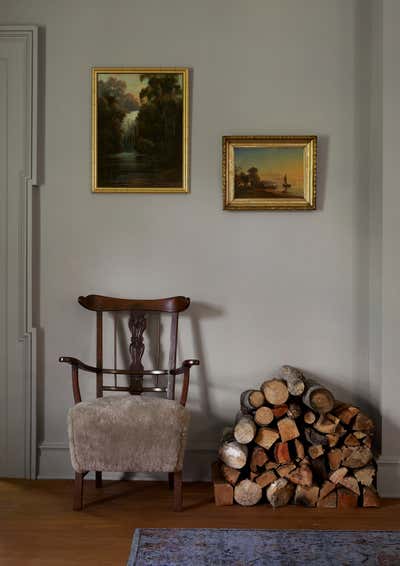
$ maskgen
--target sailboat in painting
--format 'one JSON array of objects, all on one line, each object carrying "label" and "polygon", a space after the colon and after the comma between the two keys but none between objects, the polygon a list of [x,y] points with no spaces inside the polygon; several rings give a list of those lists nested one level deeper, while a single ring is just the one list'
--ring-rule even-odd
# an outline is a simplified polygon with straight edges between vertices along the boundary
[{"label": "sailboat in painting", "polygon": [[287,182],[287,176],[285,173],[282,187],[283,185],[283,191],[281,192],[287,192],[287,191],[291,186],[291,184]]}]

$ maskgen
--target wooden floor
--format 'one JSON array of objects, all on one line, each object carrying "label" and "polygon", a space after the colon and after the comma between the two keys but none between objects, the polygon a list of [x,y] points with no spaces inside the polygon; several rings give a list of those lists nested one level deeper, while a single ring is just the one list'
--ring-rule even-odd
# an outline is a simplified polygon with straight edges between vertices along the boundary
[{"label": "wooden floor", "polygon": [[400,530],[400,500],[384,500],[381,509],[358,509],[339,512],[335,510],[309,509],[291,506],[274,510],[265,505],[247,508],[237,506],[227,507],[214,507],[211,486],[205,483],[186,484],[184,488],[184,510],[181,514],[172,512],[172,494],[164,483],[141,482],[109,482],[100,490],[96,490],[92,481],[87,482],[84,512],[71,511],[72,493],[72,482],[65,480],[0,480],[0,566],[33,565],[47,566],[72,565],[126,565],[134,529],[138,527],[177,527],[309,529],[377,529]]}]

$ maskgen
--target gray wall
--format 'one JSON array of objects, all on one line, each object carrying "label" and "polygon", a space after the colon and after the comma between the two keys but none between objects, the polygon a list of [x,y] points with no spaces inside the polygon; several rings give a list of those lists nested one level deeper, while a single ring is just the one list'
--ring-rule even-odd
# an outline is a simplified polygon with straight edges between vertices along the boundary
[{"label": "gray wall", "polygon": [[[328,383],[339,396],[379,410],[380,381],[379,314],[369,315],[379,293],[380,216],[371,212],[370,201],[380,207],[379,146],[371,132],[379,127],[379,20],[375,2],[355,0],[202,0],[95,1],[91,0],[4,1],[6,23],[39,23],[45,30],[45,164],[40,206],[40,345],[40,437],[42,441],[40,472],[42,476],[68,475],[70,471],[66,449],[65,414],[72,401],[68,371],[56,362],[62,352],[94,362],[94,319],[76,304],[76,296],[93,292],[127,297],[151,297],[187,294],[194,302],[184,321],[184,336],[179,349],[183,356],[200,356],[203,366],[193,373],[190,406],[194,414],[190,442],[192,469],[196,458],[204,464],[197,476],[205,471],[222,425],[232,419],[241,391],[272,375],[282,362],[298,365]],[[93,195],[90,190],[90,66],[187,66],[192,68],[191,167],[191,193],[187,195]],[[223,212],[221,192],[221,137],[225,134],[306,134],[320,135],[318,174],[318,212]],[[395,185],[393,178],[388,185],[393,196]],[[394,252],[388,243],[388,258]]]}]

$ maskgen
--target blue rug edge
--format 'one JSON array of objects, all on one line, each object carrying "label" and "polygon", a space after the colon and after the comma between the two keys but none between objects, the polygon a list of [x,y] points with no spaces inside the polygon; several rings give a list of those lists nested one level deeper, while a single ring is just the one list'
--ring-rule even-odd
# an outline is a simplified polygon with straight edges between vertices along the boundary
[{"label": "blue rug edge", "polygon": [[135,564],[137,556],[139,550],[139,546],[141,533],[141,528],[136,528],[138,529],[135,529],[133,538],[130,550],[129,558],[127,564],[127,566],[135,566]]},{"label": "blue rug edge", "polygon": [[388,530],[384,529],[380,530],[373,529],[361,530],[320,529],[254,529],[232,528],[211,528],[207,527],[203,528],[172,527],[147,527],[143,529],[139,528],[135,529],[129,555],[128,561],[126,566],[135,566],[139,550],[140,540],[143,531],[158,531],[172,530],[175,531],[205,531],[209,530],[218,531],[255,531],[278,532],[301,532],[305,533],[310,532],[314,532],[345,533],[398,533],[400,530]]}]

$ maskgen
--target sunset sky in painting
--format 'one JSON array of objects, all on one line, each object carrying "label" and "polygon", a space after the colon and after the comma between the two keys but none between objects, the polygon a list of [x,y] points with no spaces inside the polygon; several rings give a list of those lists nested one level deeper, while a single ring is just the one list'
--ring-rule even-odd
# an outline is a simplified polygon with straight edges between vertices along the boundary
[{"label": "sunset sky in painting", "polygon": [[304,147],[282,147],[278,148],[274,147],[269,148],[261,147],[237,147],[234,149],[235,167],[240,167],[245,173],[251,167],[257,167],[260,178],[264,180],[280,181],[286,173],[289,182],[295,183],[297,185],[303,184],[304,166],[303,157]]}]

